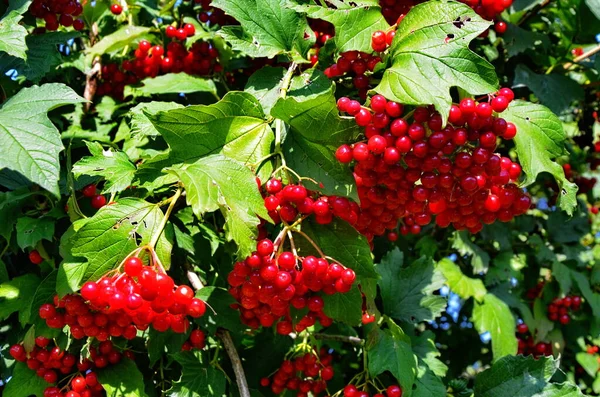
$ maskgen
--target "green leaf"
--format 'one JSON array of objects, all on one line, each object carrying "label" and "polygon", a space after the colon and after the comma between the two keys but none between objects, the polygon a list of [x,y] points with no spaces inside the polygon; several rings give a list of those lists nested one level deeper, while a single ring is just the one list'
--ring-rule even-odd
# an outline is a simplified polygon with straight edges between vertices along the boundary
[{"label": "green leaf", "polygon": [[585,3],[597,19],[600,20],[600,0],[585,0]]},{"label": "green leaf", "polygon": [[505,44],[509,58],[515,56],[521,53],[526,53],[530,51],[544,52],[550,45],[550,41],[548,36],[544,34],[524,29],[516,25],[508,23],[507,25],[507,29],[502,38]]},{"label": "green leaf", "polygon": [[558,282],[560,286],[561,293],[565,294],[565,295],[569,293],[571,289],[572,284],[571,273],[570,268],[562,263],[555,260],[552,266],[552,273],[554,277]]},{"label": "green leaf", "polygon": [[14,278],[7,282],[0,284],[0,320],[6,320],[13,312],[19,312],[19,319],[22,325],[28,321],[29,308],[33,299],[36,290],[41,281],[39,277],[34,274],[30,273],[25,275]]},{"label": "green leaf", "polygon": [[477,301],[481,302],[484,298],[487,292],[482,280],[468,277],[463,274],[459,266],[458,266],[448,259],[444,259],[436,264],[446,279],[450,289],[464,299],[468,299],[474,297]]},{"label": "green leaf", "polygon": [[83,261],[69,262],[71,261],[64,261],[59,265],[56,286],[56,291],[60,298],[66,295],[75,292],[79,290],[87,268],[87,263]]},{"label": "green leaf", "polygon": [[516,125],[518,132],[514,139],[518,158],[526,177],[522,184],[526,186],[533,184],[540,173],[547,172],[553,175],[561,190],[558,196],[558,203],[561,209],[571,215],[577,204],[576,199],[577,185],[568,181],[561,166],[552,160],[565,154],[564,142],[565,138],[560,120],[545,106],[518,100],[512,102],[508,109],[502,113],[502,117]]},{"label": "green leaf", "polygon": [[515,69],[514,85],[523,85],[528,87],[535,95],[539,99],[540,103],[546,106],[556,114],[559,115],[571,111],[573,103],[584,100],[584,90],[579,84],[570,78],[563,75],[555,74],[536,74],[524,65],[520,64]]},{"label": "green leaf", "polygon": [[481,18],[467,5],[456,2],[429,1],[416,6],[409,12],[398,27],[391,49],[392,67],[387,69],[375,91],[383,95],[388,99],[406,104],[417,105],[433,104],[440,113],[445,124],[452,102],[449,88],[456,86],[473,95],[484,94],[495,91],[498,85],[498,80],[493,66],[468,48],[469,43],[487,29],[492,23]]},{"label": "green leaf", "polygon": [[501,300],[491,293],[489,293],[484,296],[482,303],[476,302],[473,311],[473,321],[479,333],[490,332],[492,343],[492,349],[494,360],[497,360],[504,356],[517,354],[517,339],[514,334],[516,325],[515,320],[508,306]]},{"label": "green leaf", "polygon": [[133,41],[150,32],[151,28],[145,27],[127,25],[114,32],[103,37],[102,39],[87,50],[88,57],[92,58],[106,54],[114,53],[121,50],[132,43]]},{"label": "green leaf", "polygon": [[9,279],[9,277],[8,272],[6,268],[6,264],[0,259],[0,284],[1,284],[8,281]]},{"label": "green leaf", "polygon": [[423,362],[419,362],[417,370],[417,374],[411,397],[422,397],[443,396],[447,395],[446,388],[442,380],[431,371]]},{"label": "green leaf", "polygon": [[[346,222],[336,219],[328,225],[321,225],[311,222],[308,219],[302,223],[302,231],[308,235],[322,250],[326,255],[330,255],[337,261],[346,267],[353,269],[356,273],[358,285],[372,280],[376,280],[378,276],[373,265],[373,261],[368,243],[365,237],[360,234],[350,225]],[[302,239],[299,235],[297,238]]]},{"label": "green leaf", "polygon": [[191,205],[195,214],[199,219],[204,213],[220,210],[225,218],[225,227],[228,240],[234,240],[238,245],[237,254],[241,257],[248,257],[256,248],[257,227],[260,222],[259,216],[264,219],[269,219],[264,203],[256,184],[255,176],[250,170],[240,163],[222,155],[211,155],[179,168],[170,169],[182,182],[187,194],[186,198],[189,205]]},{"label": "green leaf", "polygon": [[251,94],[242,92],[229,92],[222,100],[215,104],[208,106],[190,106],[183,109],[175,109],[154,115],[146,114],[153,124],[168,144],[171,150],[169,157],[174,161],[181,162],[190,162],[211,154],[222,153],[226,156],[246,164],[254,164],[271,153],[271,145],[274,139],[273,133],[265,118],[261,105]]},{"label": "green leaf", "polygon": [[21,208],[23,207],[25,199],[29,198],[33,194],[26,189],[25,190],[2,192],[0,192],[0,219],[3,219],[0,223],[0,236],[4,237],[8,241],[9,241],[15,224],[21,212]]},{"label": "green leaf", "polygon": [[29,80],[34,82],[38,82],[51,71],[63,62],[63,58],[61,54],[58,50],[58,45],[63,44],[69,40],[80,36],[80,32],[49,32],[38,35],[28,35],[26,38],[27,47],[26,60],[11,56],[5,53],[0,53],[0,72],[5,72],[11,69],[15,69]]},{"label": "green leaf", "polygon": [[59,194],[58,182],[59,176],[59,160],[58,156],[63,147],[58,131],[48,118],[47,113],[51,110],[67,104],[74,104],[84,101],[72,89],[62,84],[46,84],[40,87],[36,86],[23,89],[5,103],[0,110],[0,139],[3,143],[3,152],[0,158],[0,168],[4,168],[18,172],[30,180],[56,195]]},{"label": "green leaf", "polygon": [[452,248],[457,250],[461,256],[471,256],[471,264],[473,268],[474,274],[485,273],[489,267],[490,257],[488,253],[480,247],[471,241],[471,237],[466,231],[454,232],[454,239],[452,243]]},{"label": "green leaf", "polygon": [[23,59],[27,57],[26,53],[27,47],[26,43],[27,29],[18,23],[22,20],[22,13],[17,10],[13,10],[4,15],[0,21],[0,50],[5,52],[12,56]]},{"label": "green leaf", "polygon": [[21,316],[29,322],[35,325],[37,330],[37,334],[49,337],[55,337],[60,331],[55,329],[51,329],[46,326],[45,320],[41,319],[38,314],[39,307],[43,304],[52,302],[53,297],[55,294],[57,276],[57,272],[54,270],[41,281],[37,287],[28,307],[24,307],[19,314]]},{"label": "green leaf", "polygon": [[535,326],[535,332],[533,333],[535,336],[537,341],[545,340],[548,334],[553,330],[554,326],[553,322],[547,318],[547,307],[543,300],[538,298],[534,301],[533,308],[533,314]]},{"label": "green leaf", "polygon": [[206,92],[210,93],[215,97],[217,93],[213,80],[197,77],[184,73],[170,73],[156,77],[143,79],[141,87],[125,86],[124,96],[142,97],[160,94],[184,93],[185,94],[197,92]]},{"label": "green leaf", "polygon": [[[119,265],[122,260],[135,249],[148,243],[159,226],[163,218],[163,214],[158,206],[137,198],[125,198],[120,200],[115,204],[103,207],[71,238],[72,254],[77,257],[85,257],[89,263],[82,280],[96,280],[109,271]],[[156,251],[163,264],[168,267],[170,263],[170,252],[172,245],[163,232],[157,244]],[[136,235],[140,236],[139,246],[136,240]]]},{"label": "green leaf", "polygon": [[165,332],[159,332],[151,327],[148,333],[148,339],[147,346],[150,365],[153,366],[165,353],[174,354],[178,353],[182,351],[182,346],[189,337],[187,334],[176,333],[169,329]]},{"label": "green leaf", "polygon": [[597,372],[600,368],[600,364],[597,359],[595,355],[588,354],[587,352],[580,352],[576,354],[576,360],[591,377],[596,377]]},{"label": "green leaf", "polygon": [[572,384],[566,383],[560,384],[550,384],[545,387],[541,392],[534,395],[531,397],[585,397],[581,390],[576,386]]},{"label": "green leaf", "polygon": [[334,25],[336,35],[333,37],[338,53],[354,50],[371,53],[372,52],[371,41],[371,36],[374,31],[380,30],[387,31],[390,27],[381,13],[381,9],[378,5],[368,4],[363,4],[352,2],[345,3],[337,1],[335,9],[314,5],[294,5],[293,7],[296,11],[304,13],[311,18],[324,20]]},{"label": "green leaf", "polygon": [[195,397],[222,396],[225,394],[226,380],[224,373],[210,364],[203,362],[200,351],[184,352],[174,355],[175,360],[181,364],[182,368],[182,373],[181,378],[173,383],[173,388],[169,391],[169,395],[175,397]]},{"label": "green leaf", "polygon": [[223,328],[233,332],[243,332],[244,328],[240,321],[240,316],[238,312],[231,310],[230,304],[236,303],[235,299],[232,297],[226,289],[211,286],[207,286],[196,292],[196,296],[206,302],[206,304],[214,310],[208,309],[203,317],[199,320],[204,328],[213,333],[219,328]]},{"label": "green leaf", "polygon": [[581,273],[575,271],[571,271],[571,276],[577,285],[578,288],[581,292],[584,298],[586,303],[589,304],[592,310],[594,317],[600,317],[600,294],[596,293],[591,289],[590,284],[589,278],[585,275]]},{"label": "green leaf", "polygon": [[360,131],[353,118],[341,118],[337,109],[332,84],[321,71],[311,69],[293,79],[286,98],[279,99],[271,111],[272,115],[288,123],[291,127],[291,131],[287,135],[283,149],[288,166],[301,175],[314,179],[317,183],[308,180],[304,182],[307,188],[320,191],[327,195],[347,196],[358,202],[358,196],[353,175],[349,167],[339,162],[335,157],[335,151],[341,145],[356,140]]},{"label": "green leaf", "polygon": [[407,267],[402,267],[403,261],[403,255],[398,247],[382,258],[376,269],[381,277],[378,283],[381,293],[385,313],[396,319],[412,323],[432,320],[441,314],[446,307],[446,299],[441,296],[432,294],[444,285],[445,279],[439,270],[434,267],[433,261],[429,258],[422,257]]},{"label": "green leaf", "polygon": [[552,376],[559,366],[559,361],[550,356],[542,356],[535,358],[531,355],[526,357],[520,356],[506,356],[497,361],[488,369],[478,375],[475,382],[475,395],[479,397],[504,397],[518,394],[522,396],[532,396],[536,393],[542,391]]},{"label": "green leaf", "polygon": [[350,291],[346,293],[336,293],[332,295],[323,294],[324,307],[323,312],[329,317],[336,321],[339,321],[352,326],[360,324],[362,317],[362,296],[360,291],[355,284]]},{"label": "green leaf", "polygon": [[16,227],[17,235],[17,242],[20,248],[24,250],[27,248],[33,247],[42,240],[52,241],[52,237],[54,233],[55,220],[51,219],[48,217],[36,218],[26,217],[22,217],[18,219]]},{"label": "green leaf", "polygon": [[99,383],[104,387],[107,397],[141,397],[146,396],[144,389],[144,377],[133,360],[123,358],[118,364],[105,367],[96,371]]},{"label": "green leaf", "polygon": [[[412,349],[419,361],[419,367],[424,366],[427,368],[436,376],[444,377],[446,375],[448,368],[439,358],[441,354],[437,348],[435,342],[435,334],[431,331],[426,331],[417,336],[411,336]],[[420,368],[418,372],[422,372]],[[438,394],[430,394],[434,396]]]},{"label": "green leaf", "polygon": [[147,115],[155,115],[160,111],[166,111],[174,109],[182,109],[184,106],[174,102],[160,102],[154,101],[147,103],[141,103],[137,105],[130,110],[131,120],[131,134],[134,135],[138,134],[146,136],[152,136],[152,137],[160,135],[150,120]]},{"label": "green leaf", "polygon": [[386,371],[390,371],[395,378],[399,381],[401,387],[408,397],[415,381],[417,366],[417,360],[412,351],[410,337],[405,334],[403,330],[392,321],[388,320],[388,329],[383,330],[376,328],[368,334],[366,345],[368,361],[368,370],[370,375],[375,377]]},{"label": "green leaf", "polygon": [[548,239],[551,243],[553,242],[563,244],[576,243],[580,241],[586,234],[590,233],[590,225],[588,215],[588,209],[586,204],[579,200],[578,205],[578,209],[573,216],[570,216],[561,211],[553,211],[548,215],[547,224]]},{"label": "green leaf", "polygon": [[110,149],[104,150],[101,144],[96,142],[85,142],[92,156],[86,156],[73,165],[72,171],[76,178],[82,175],[99,176],[104,178],[105,183],[101,193],[117,193],[123,191],[131,185],[136,171],[136,167],[129,159],[125,153],[118,151],[114,151]]},{"label": "green leaf", "polygon": [[283,67],[275,67],[265,66],[257,71],[249,78],[244,91],[249,93],[255,97],[261,104],[266,114],[270,114],[272,108],[279,98],[280,92],[280,82],[282,81],[286,71]]},{"label": "green leaf", "polygon": [[7,382],[2,395],[5,397],[29,397],[33,395],[38,396],[43,396],[43,392],[48,387],[48,383],[44,381],[44,379],[38,376],[35,371],[29,369],[25,363],[17,362],[13,370],[11,380]]},{"label": "green leaf", "polygon": [[233,49],[243,52],[250,56],[257,57],[272,57],[279,54],[286,53],[296,54],[303,56],[314,41],[314,36],[309,35],[305,40],[305,32],[312,32],[305,18],[301,18],[295,11],[285,6],[285,2],[278,0],[214,0],[211,6],[221,9],[240,22],[240,26],[229,26],[222,29],[219,34],[232,44]]}]

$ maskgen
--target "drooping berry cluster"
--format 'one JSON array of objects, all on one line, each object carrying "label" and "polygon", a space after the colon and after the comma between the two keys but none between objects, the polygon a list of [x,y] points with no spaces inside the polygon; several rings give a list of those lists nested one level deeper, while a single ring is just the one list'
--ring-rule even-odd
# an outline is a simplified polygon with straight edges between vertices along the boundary
[{"label": "drooping berry cluster", "polygon": [[166,35],[173,40],[165,47],[158,45],[153,45],[145,40],[140,41],[134,55],[134,59],[123,61],[122,65],[112,64],[105,64],[102,69],[102,81],[97,90],[97,95],[110,95],[117,99],[122,99],[125,85],[134,84],[147,77],[154,77],[169,73],[184,73],[192,75],[205,76],[222,71],[222,67],[219,63],[218,58],[219,54],[217,49],[208,42],[204,41],[196,41],[188,51],[182,41],[195,33],[194,25],[188,24],[179,29],[169,25],[166,30]]},{"label": "drooping berry cluster", "polygon": [[84,28],[84,24],[83,20],[74,18],[82,14],[83,8],[79,1],[75,0],[63,0],[59,1],[53,0],[34,0],[29,7],[29,11],[31,15],[37,18],[44,19],[45,23],[45,29],[51,31],[56,31],[60,25],[67,27],[73,26],[75,30],[79,31]]},{"label": "drooping berry cluster", "polygon": [[273,393],[278,394],[284,393],[287,390],[296,391],[296,396],[301,397],[306,397],[310,392],[314,396],[318,396],[327,390],[327,382],[333,378],[334,374],[334,369],[331,365],[333,360],[333,356],[325,348],[321,348],[318,356],[312,352],[301,355],[291,360],[284,360],[271,379],[265,377],[261,379],[261,386],[266,387],[270,385]]},{"label": "drooping berry cluster", "polygon": [[188,339],[182,346],[182,351],[189,351],[195,349],[202,350],[205,346],[205,335],[203,331],[199,329],[194,329],[196,330],[192,330]]},{"label": "drooping berry cluster", "polygon": [[35,346],[31,352],[27,353],[23,345],[19,344],[13,345],[10,349],[11,355],[16,361],[25,362],[29,369],[36,371],[37,376],[42,378],[49,383],[56,383],[60,374],[68,374],[72,372],[77,362],[77,357],[70,353],[64,351],[54,344],[50,345],[51,339],[39,336],[35,340]]},{"label": "drooping berry cluster", "polygon": [[333,24],[323,20],[307,18],[309,25],[313,31],[315,36],[315,43],[313,51],[310,54],[310,61],[313,66],[317,63],[319,55],[320,50],[325,44],[329,39],[333,38],[335,34],[335,30]]},{"label": "drooping berry cluster", "polygon": [[541,342],[536,343],[532,335],[530,334],[529,329],[526,324],[522,323],[517,326],[518,352],[518,354],[527,355],[532,355],[535,357],[544,356],[548,356],[552,355],[552,346],[550,343],[539,341]]},{"label": "drooping berry cluster", "polygon": [[474,11],[485,19],[492,20],[499,16],[503,11],[509,8],[512,4],[513,0],[460,0],[464,3],[470,6]]},{"label": "drooping berry cluster", "polygon": [[211,5],[212,0],[193,0],[195,4],[200,4],[202,9],[198,16],[198,20],[203,23],[206,23],[210,25],[217,25],[221,26],[228,25],[235,25],[239,24],[234,18],[230,16],[225,14],[223,10],[216,8]]},{"label": "drooping berry cluster", "polygon": [[335,155],[341,163],[354,163],[354,172],[361,204],[361,212],[355,227],[370,240],[376,235],[383,235],[386,231],[395,229],[399,220],[403,222],[400,232],[418,234],[423,226],[430,224],[435,216],[435,224],[444,228],[451,225],[458,230],[468,230],[473,233],[479,232],[485,224],[490,224],[497,220],[507,222],[529,210],[532,199],[511,181],[518,181],[522,168],[508,158],[495,153],[499,139],[512,139],[516,134],[516,126],[493,114],[505,111],[513,97],[511,89],[502,89],[487,102],[476,102],[468,98],[451,107],[448,124],[444,129],[441,116],[431,108],[419,107],[414,110],[411,122],[401,117],[404,111],[403,104],[389,101],[379,94],[371,98],[370,109],[361,106],[359,102],[343,97],[338,100],[338,109],[353,116],[359,126],[364,127],[365,141],[339,147]]},{"label": "drooping berry cluster", "polygon": [[105,196],[97,193],[97,189],[95,184],[86,185],[82,190],[83,197],[90,198],[90,203],[93,208],[99,209],[105,206],[107,201]]},{"label": "drooping berry cluster", "polygon": [[371,46],[375,52],[384,52],[391,44],[395,36],[396,31],[392,29],[386,32],[380,30],[376,31],[372,34],[371,41]]},{"label": "drooping berry cluster", "polygon": [[46,320],[49,327],[61,328],[68,324],[74,338],[80,339],[86,336],[106,340],[109,336],[116,337],[122,336],[128,339],[134,339],[138,330],[145,330],[151,325],[160,332],[170,329],[178,333],[186,333],[190,324],[188,316],[195,318],[201,317],[205,311],[205,303],[194,296],[194,292],[190,287],[183,285],[177,286],[171,277],[162,270],[152,266],[144,266],[140,258],[132,257],[126,260],[124,264],[125,273],[118,271],[111,275],[104,276],[96,282],[88,281],[81,287],[81,295],[68,295],[60,300],[55,297],[55,305],[45,304],[40,307],[40,317]]},{"label": "drooping berry cluster", "polygon": [[386,20],[390,25],[399,24],[407,13],[409,12],[411,8],[420,3],[422,1],[416,0],[378,0],[381,7],[381,12]]},{"label": "drooping berry cluster", "polygon": [[284,186],[279,179],[271,179],[265,185],[265,190],[266,196],[264,199],[265,206],[274,222],[279,224],[282,220],[288,223],[292,223],[300,216],[305,216],[313,214],[317,223],[322,224],[328,224],[332,222],[334,215],[353,224],[357,221],[357,217],[359,212],[359,208],[357,204],[343,197],[331,196],[323,196],[308,190],[302,185],[291,184]]},{"label": "drooping berry cluster", "polygon": [[[343,390],[343,397],[368,397],[372,395],[369,392],[365,390],[359,390],[355,385],[351,384],[346,386]],[[403,392],[400,386],[396,385],[390,385],[384,392],[380,392],[373,394],[372,397],[402,397]]]},{"label": "drooping berry cluster", "polygon": [[568,296],[561,298],[557,298],[553,300],[553,302],[548,305],[548,318],[552,321],[557,321],[564,325],[568,324],[571,320],[570,311],[577,311],[580,309],[582,301],[581,297],[576,295]]},{"label": "drooping berry cluster", "polygon": [[381,62],[381,58],[364,52],[354,51],[349,51],[341,54],[336,63],[324,70],[324,74],[331,79],[340,77],[347,74],[353,76],[352,80],[354,87],[358,89],[359,97],[366,98],[367,93],[369,86],[369,77],[365,74],[368,72],[372,72],[376,68],[377,63]]},{"label": "drooping berry cluster", "polygon": [[[325,327],[331,325],[332,320],[323,313],[324,301],[317,293],[322,292],[329,295],[348,292],[354,283],[356,276],[353,270],[336,263],[330,263],[325,259],[312,256],[297,257],[291,252],[275,253],[273,242],[267,238],[258,242],[256,252],[242,262],[237,262],[227,278],[230,287],[229,292],[240,303],[233,306],[240,310],[242,321],[251,328],[270,327],[277,322],[276,329],[279,334],[286,335],[293,331],[300,332],[313,325],[318,320]],[[290,315],[290,305],[299,310],[306,308],[310,310],[297,324],[293,325]]]}]

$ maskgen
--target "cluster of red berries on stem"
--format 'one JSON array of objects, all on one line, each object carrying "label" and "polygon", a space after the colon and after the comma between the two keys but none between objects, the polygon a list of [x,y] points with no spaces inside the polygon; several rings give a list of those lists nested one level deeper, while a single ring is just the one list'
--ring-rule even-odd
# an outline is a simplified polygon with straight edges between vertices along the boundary
[{"label": "cluster of red berries on stem", "polygon": [[261,386],[266,387],[270,385],[274,394],[281,394],[287,390],[296,391],[296,397],[307,397],[311,392],[313,396],[318,396],[327,390],[327,382],[333,378],[334,374],[334,369],[331,365],[333,357],[324,347],[320,349],[318,356],[312,352],[298,356],[292,360],[284,360],[271,379],[267,377],[260,379]]},{"label": "cluster of red berries on stem", "polygon": [[134,55],[134,59],[123,61],[121,65],[113,64],[104,65],[102,69],[102,82],[97,89],[97,95],[110,95],[118,99],[122,99],[125,85],[134,84],[147,77],[155,77],[169,73],[184,73],[192,75],[205,76],[221,72],[223,67],[218,62],[219,51],[207,41],[196,41],[188,51],[182,41],[196,32],[193,25],[187,24],[177,30],[173,25],[166,28],[166,35],[173,40],[165,47],[158,45],[153,45],[148,41],[144,40],[140,41]]},{"label": "cluster of red berries on stem", "polygon": [[138,330],[145,330],[151,325],[156,331],[163,332],[170,329],[177,333],[184,333],[188,331],[190,324],[188,317],[197,318],[205,314],[205,303],[194,296],[194,292],[190,287],[183,285],[177,286],[171,277],[167,275],[162,266],[144,265],[140,258],[133,256],[124,261],[124,274],[118,269],[96,281],[88,281],[82,287],[79,295],[68,295],[62,299],[55,298],[55,305],[45,304],[40,307],[39,314],[51,328],[61,328],[68,324],[73,338],[94,337],[101,341],[113,337],[135,338]]},{"label": "cluster of red berries on stem", "polygon": [[[229,292],[239,303],[232,306],[240,310],[243,323],[252,328],[270,327],[277,322],[276,329],[279,334],[287,335],[294,331],[299,332],[313,325],[318,320],[323,327],[332,325],[332,320],[323,313],[325,304],[323,298],[316,293],[322,292],[328,295],[349,292],[356,278],[354,271],[334,262],[312,256],[298,257],[293,252],[278,252],[278,247],[284,242],[278,237],[276,247],[270,239],[264,239],[258,242],[256,252],[242,262],[237,262],[227,278],[230,287]],[[300,310],[308,307],[309,311],[296,325],[292,324],[290,313],[290,306]]]},{"label": "cluster of red berries on stem", "polygon": [[384,17],[390,26],[401,22],[403,18],[413,7],[422,1],[416,0],[379,0],[379,4],[381,7],[381,12]]},{"label": "cluster of red berries on stem", "polygon": [[529,355],[533,355],[534,357],[545,356],[551,356],[553,352],[552,351],[552,345],[549,343],[540,341],[536,343],[532,335],[530,334],[528,326],[523,323],[518,325],[517,324],[518,353],[516,354]]},{"label": "cluster of red berries on stem", "polygon": [[90,198],[90,203],[93,208],[99,209],[105,206],[107,201],[105,196],[97,193],[97,189],[95,184],[86,185],[82,190],[83,197]]},{"label": "cluster of red berries on stem", "polygon": [[84,24],[83,20],[74,18],[82,14],[83,8],[79,1],[75,0],[34,0],[29,7],[29,11],[31,15],[37,18],[44,19],[45,23],[45,29],[51,31],[56,31],[60,25],[67,27],[72,26],[75,30],[79,31],[84,28]]},{"label": "cluster of red berries on stem", "polygon": [[468,5],[478,14],[484,18],[489,20],[493,20],[512,5],[513,0],[460,0],[464,3]]},{"label": "cluster of red berries on stem", "polygon": [[375,52],[383,52],[391,45],[396,33],[397,32],[393,29],[386,32],[380,30],[376,31],[372,34],[371,41],[371,46]]},{"label": "cluster of red berries on stem", "polygon": [[270,179],[265,185],[265,193],[264,204],[272,219],[277,225],[282,221],[288,223],[292,223],[300,216],[305,217],[313,214],[315,221],[319,224],[328,224],[332,222],[334,215],[352,224],[356,223],[358,214],[360,210],[358,205],[344,197],[332,196],[323,196],[309,190],[299,184],[291,184],[284,186],[279,179]]},{"label": "cluster of red berries on stem", "polygon": [[581,297],[576,295],[571,296],[567,296],[563,298],[557,298],[552,301],[548,306],[548,318],[552,321],[557,321],[564,325],[569,324],[571,319],[570,314],[571,311],[576,311],[580,309],[582,301]]},{"label": "cluster of red berries on stem", "polygon": [[[370,397],[370,393],[365,390],[361,390],[356,386],[352,384],[346,386],[343,390],[343,397]],[[392,385],[387,387],[384,392],[379,392],[371,396],[373,397],[402,397],[403,392],[400,386],[396,385]]]},{"label": "cluster of red berries on stem", "polygon": [[202,350],[205,346],[205,334],[201,329],[192,330],[188,339],[182,346],[182,351],[189,351],[195,349]]},{"label": "cluster of red berries on stem", "polygon": [[354,87],[358,89],[359,97],[366,98],[369,85],[369,77],[365,74],[368,72],[372,72],[380,61],[381,63],[381,58],[364,52],[354,51],[349,51],[341,54],[336,63],[324,70],[324,74],[331,79],[341,77],[347,74],[353,76],[352,80]]},{"label": "cluster of red berries on stem", "polygon": [[338,100],[338,109],[354,117],[357,124],[364,128],[365,141],[339,146],[335,157],[342,163],[354,163],[353,169],[361,204],[361,212],[355,227],[371,241],[373,237],[395,229],[400,219],[403,223],[399,232],[418,234],[422,227],[434,221],[440,227],[445,228],[451,225],[458,230],[468,230],[472,233],[478,233],[483,227],[496,221],[507,222],[527,211],[531,204],[531,198],[515,184],[521,173],[521,167],[510,159],[495,153],[499,139],[512,139],[517,133],[515,125],[493,114],[505,111],[514,96],[510,89],[503,88],[486,102],[476,102],[471,99],[463,99],[459,105],[452,105],[448,119],[449,123],[444,127],[440,114],[430,107],[418,107],[412,113],[412,123],[403,118],[404,108],[402,104],[386,100],[382,95],[371,97],[370,108],[362,107],[358,101],[343,97]]},{"label": "cluster of red berries on stem", "polygon": [[239,24],[235,19],[230,16],[225,14],[223,10],[216,8],[211,5],[212,0],[193,0],[195,4],[200,4],[202,9],[198,16],[198,20],[203,23],[207,23],[211,25],[217,25],[221,26],[230,25],[235,25]]}]

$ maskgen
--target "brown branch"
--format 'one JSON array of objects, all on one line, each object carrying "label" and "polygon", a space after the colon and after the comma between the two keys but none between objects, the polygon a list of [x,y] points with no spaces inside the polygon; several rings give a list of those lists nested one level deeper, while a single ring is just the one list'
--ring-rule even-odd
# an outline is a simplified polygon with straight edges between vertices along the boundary
[{"label": "brown branch", "polygon": [[224,347],[230,359],[236,377],[236,381],[238,386],[239,392],[240,397],[250,397],[250,393],[241,361],[232,339],[228,331],[224,329],[219,329],[217,332],[217,336],[222,340]]},{"label": "brown branch", "polygon": [[356,345],[362,345],[364,342],[364,340],[360,338],[351,336],[341,335],[324,334],[320,333],[315,333],[317,334],[313,334],[314,338],[320,340],[330,340],[334,341],[350,343]]},{"label": "brown branch", "polygon": [[202,289],[204,286],[198,275],[194,272],[189,263],[186,263],[185,268],[186,266],[186,274],[189,281],[192,286],[196,291]]},{"label": "brown branch", "polygon": [[569,69],[571,67],[576,63],[578,63],[582,61],[599,52],[600,52],[600,45],[597,46],[579,56],[574,58],[572,62],[565,63],[564,66],[565,69]]},{"label": "brown branch", "polygon": [[[85,112],[89,112],[93,104],[93,99],[96,93],[98,87],[98,83],[99,77],[101,73],[101,62],[100,57],[95,57],[93,61],[91,70],[86,74],[86,83],[84,91],[84,97],[87,101],[84,106]],[[89,40],[90,42],[90,48],[94,45],[97,39],[98,33],[98,24],[94,22],[90,30]]]}]

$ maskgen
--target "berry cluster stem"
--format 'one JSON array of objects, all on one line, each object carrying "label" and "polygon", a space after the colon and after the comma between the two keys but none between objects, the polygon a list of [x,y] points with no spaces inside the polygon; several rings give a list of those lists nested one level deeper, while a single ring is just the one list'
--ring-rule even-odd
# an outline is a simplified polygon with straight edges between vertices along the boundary
[{"label": "berry cluster stem", "polygon": [[180,197],[183,191],[183,190],[180,186],[175,194],[169,199],[166,201],[170,202],[169,206],[158,228],[157,233],[156,231],[147,247],[154,249],[164,229],[173,210],[176,203]]}]

